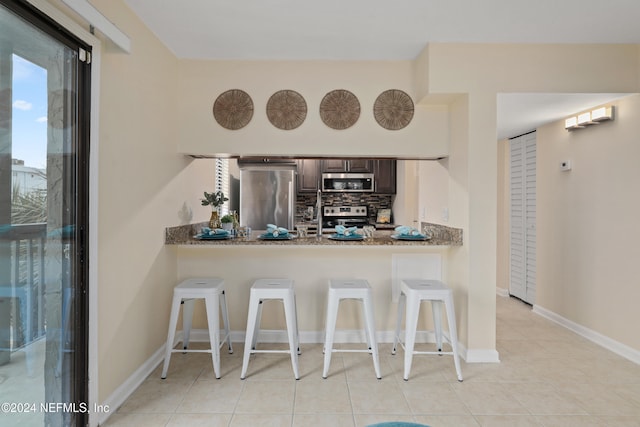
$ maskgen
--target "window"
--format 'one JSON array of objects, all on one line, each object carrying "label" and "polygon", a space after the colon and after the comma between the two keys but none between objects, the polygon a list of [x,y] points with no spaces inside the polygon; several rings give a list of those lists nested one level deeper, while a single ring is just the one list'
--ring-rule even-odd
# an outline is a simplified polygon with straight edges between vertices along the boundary
[{"label": "window", "polygon": [[[230,191],[229,178],[229,159],[225,158],[217,158],[215,165],[215,191],[221,191],[224,193],[225,197],[229,198]],[[229,213],[229,205],[227,201],[220,208],[220,214],[225,215]]]}]

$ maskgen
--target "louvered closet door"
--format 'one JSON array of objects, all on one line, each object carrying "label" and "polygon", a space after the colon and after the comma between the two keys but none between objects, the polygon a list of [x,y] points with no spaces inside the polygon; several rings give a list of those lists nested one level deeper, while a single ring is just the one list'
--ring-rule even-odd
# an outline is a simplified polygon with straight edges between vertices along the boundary
[{"label": "louvered closet door", "polygon": [[536,266],[536,137],[535,132],[510,140],[510,197],[511,201],[510,216],[510,285],[509,290],[510,294],[532,304],[535,304]]}]

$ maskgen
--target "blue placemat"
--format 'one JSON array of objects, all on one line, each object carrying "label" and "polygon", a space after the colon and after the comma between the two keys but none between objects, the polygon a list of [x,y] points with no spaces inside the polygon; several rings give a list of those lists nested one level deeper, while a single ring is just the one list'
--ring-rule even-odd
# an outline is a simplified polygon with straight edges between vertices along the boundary
[{"label": "blue placemat", "polygon": [[289,234],[280,234],[276,236],[270,233],[265,233],[258,236],[259,239],[266,240],[291,240],[293,237]]},{"label": "blue placemat", "polygon": [[407,422],[382,422],[384,423],[373,424],[366,427],[430,427],[426,425]]},{"label": "blue placemat", "polygon": [[354,240],[363,240],[363,236],[359,234],[354,234],[348,235],[335,233],[329,236],[329,239],[336,240],[343,240],[347,241]]},{"label": "blue placemat", "polygon": [[229,239],[232,237],[228,234],[215,234],[207,235],[199,234],[194,236],[195,239],[202,240],[222,240]]}]

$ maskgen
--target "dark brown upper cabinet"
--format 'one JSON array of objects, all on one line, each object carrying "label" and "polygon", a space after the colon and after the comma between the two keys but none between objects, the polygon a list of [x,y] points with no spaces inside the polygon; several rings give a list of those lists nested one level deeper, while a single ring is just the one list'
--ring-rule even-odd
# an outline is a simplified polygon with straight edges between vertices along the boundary
[{"label": "dark brown upper cabinet", "polygon": [[320,161],[313,159],[297,159],[297,192],[317,192],[320,184]]},{"label": "dark brown upper cabinet", "polygon": [[321,161],[322,165],[321,168],[323,173],[342,173],[346,172],[363,173],[371,173],[373,169],[372,160],[368,159],[325,159]]},{"label": "dark brown upper cabinet", "polygon": [[373,164],[373,171],[375,178],[375,193],[392,194],[396,194],[396,160],[386,159],[378,159],[372,160]]}]

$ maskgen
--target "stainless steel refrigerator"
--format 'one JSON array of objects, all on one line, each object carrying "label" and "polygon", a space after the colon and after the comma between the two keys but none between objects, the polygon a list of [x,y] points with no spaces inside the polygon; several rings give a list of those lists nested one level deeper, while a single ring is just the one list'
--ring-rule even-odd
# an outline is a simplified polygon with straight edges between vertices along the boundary
[{"label": "stainless steel refrigerator", "polygon": [[247,165],[240,167],[240,225],[248,226],[255,230],[265,230],[268,224],[274,224],[280,227],[285,227],[290,230],[294,228],[296,201],[296,165]]}]

